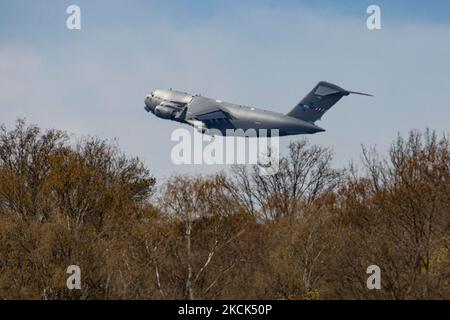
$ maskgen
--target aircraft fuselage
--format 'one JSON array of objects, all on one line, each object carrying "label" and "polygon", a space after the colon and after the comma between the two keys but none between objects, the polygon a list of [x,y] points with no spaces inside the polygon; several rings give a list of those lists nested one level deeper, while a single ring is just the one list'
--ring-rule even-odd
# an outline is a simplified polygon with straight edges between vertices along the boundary
[{"label": "aircraft fuselage", "polygon": [[246,132],[253,128],[257,135],[266,134],[260,130],[266,129],[267,131],[278,130],[279,136],[302,134],[311,134],[326,131],[313,123],[322,118],[324,114],[344,96],[352,94],[371,96],[365,93],[349,91],[329,82],[321,81],[289,112],[285,115],[280,113],[241,105],[174,90],[155,90],[145,97],[145,110],[154,114],[158,117],[192,125],[203,133],[212,133],[208,129],[217,129],[224,135],[229,133],[228,129],[235,131],[241,130]]},{"label": "aircraft fuselage", "polygon": [[[205,129],[216,129],[225,134],[227,129],[234,130],[241,129],[245,131],[253,128],[257,131],[261,129],[271,130],[278,129],[280,136],[296,134],[309,134],[324,131],[326,130],[306,121],[278,113],[254,107],[250,107],[231,103],[209,98],[173,90],[156,90],[145,98],[145,109],[150,112],[161,118],[188,124],[199,129],[201,125]],[[220,108],[222,114],[201,120],[197,119],[195,113],[190,112],[189,106],[193,105],[197,106],[200,105],[207,110],[209,106],[215,106]]]}]

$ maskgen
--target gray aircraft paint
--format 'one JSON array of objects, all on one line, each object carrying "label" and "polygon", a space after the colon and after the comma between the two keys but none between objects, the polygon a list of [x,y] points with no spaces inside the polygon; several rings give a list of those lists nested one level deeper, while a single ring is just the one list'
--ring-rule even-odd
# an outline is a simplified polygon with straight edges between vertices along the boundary
[{"label": "gray aircraft paint", "polygon": [[208,133],[208,129],[220,130],[224,136],[227,129],[235,130],[240,129],[244,131],[255,128],[257,135],[260,129],[272,130],[277,128],[280,136],[303,134],[311,134],[326,131],[314,124],[327,111],[344,96],[355,94],[372,96],[364,93],[349,91],[330,83],[322,81],[318,83],[310,93],[303,99],[286,115],[253,107],[239,105],[170,89],[166,90],[156,90],[145,97],[145,110],[154,114],[158,117],[187,124],[193,126],[202,133]]}]

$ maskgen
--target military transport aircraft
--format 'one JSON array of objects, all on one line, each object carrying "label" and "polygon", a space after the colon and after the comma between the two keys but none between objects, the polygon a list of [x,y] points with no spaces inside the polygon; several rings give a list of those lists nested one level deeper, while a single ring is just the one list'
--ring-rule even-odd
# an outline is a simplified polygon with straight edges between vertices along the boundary
[{"label": "military transport aircraft", "polygon": [[344,96],[355,94],[370,96],[371,94],[349,91],[330,83],[322,81],[318,83],[310,93],[302,100],[286,115],[253,107],[243,106],[201,96],[173,90],[156,90],[145,97],[145,110],[154,114],[158,117],[188,124],[194,127],[200,132],[208,134],[209,129],[218,129],[224,136],[232,130],[242,129],[244,131],[255,128],[257,135],[261,129],[278,129],[278,135],[282,136],[302,134],[311,134],[326,131],[314,124],[327,111]]}]

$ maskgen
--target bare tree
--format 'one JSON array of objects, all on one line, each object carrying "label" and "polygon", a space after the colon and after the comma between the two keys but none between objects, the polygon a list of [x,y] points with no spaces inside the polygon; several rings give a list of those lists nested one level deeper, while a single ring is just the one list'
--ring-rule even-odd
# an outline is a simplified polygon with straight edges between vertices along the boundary
[{"label": "bare tree", "polygon": [[328,149],[310,145],[305,139],[289,145],[289,156],[280,158],[279,172],[274,175],[261,175],[256,165],[250,169],[243,166],[235,167],[232,181],[228,186],[234,198],[250,212],[256,215],[264,221],[272,220],[287,216],[298,215],[302,213],[302,206],[306,206],[322,195],[335,189],[341,180],[343,172],[331,168],[332,152]]},{"label": "bare tree", "polygon": [[216,257],[221,254],[223,255],[229,248],[246,230],[246,224],[230,229],[228,220],[239,213],[239,209],[228,195],[221,176],[212,177],[208,179],[180,176],[171,179],[165,186],[161,200],[161,205],[169,215],[175,216],[180,223],[182,233],[183,245],[179,255],[180,261],[185,267],[186,274],[184,278],[184,298],[189,299],[194,299],[198,297],[205,297],[211,290],[236,264],[237,258],[229,251],[230,256],[225,259],[221,259],[220,263],[215,266],[210,274],[206,275]]},{"label": "bare tree", "polygon": [[[413,130],[406,141],[400,135],[392,146],[387,159],[380,159],[376,150],[363,149],[363,157],[366,173],[361,177],[351,177],[340,194],[345,199],[343,209],[356,233],[361,235],[360,239],[353,242],[360,257],[367,264],[377,263],[382,269],[385,292],[384,297],[400,299],[411,298],[438,298],[444,296],[443,284],[448,282],[448,267],[449,238],[450,184],[450,151],[448,138],[437,139],[436,134],[428,131],[423,134]],[[362,296],[367,296],[367,289],[361,287]],[[354,264],[349,257],[349,264]]]}]

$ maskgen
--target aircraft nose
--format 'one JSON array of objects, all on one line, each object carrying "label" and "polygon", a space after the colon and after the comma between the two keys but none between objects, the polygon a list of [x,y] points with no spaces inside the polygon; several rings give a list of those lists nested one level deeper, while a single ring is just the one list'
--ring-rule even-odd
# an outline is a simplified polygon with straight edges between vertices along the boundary
[{"label": "aircraft nose", "polygon": [[147,95],[144,100],[145,105],[144,109],[148,112],[152,111],[151,110],[151,96],[149,95]]}]

